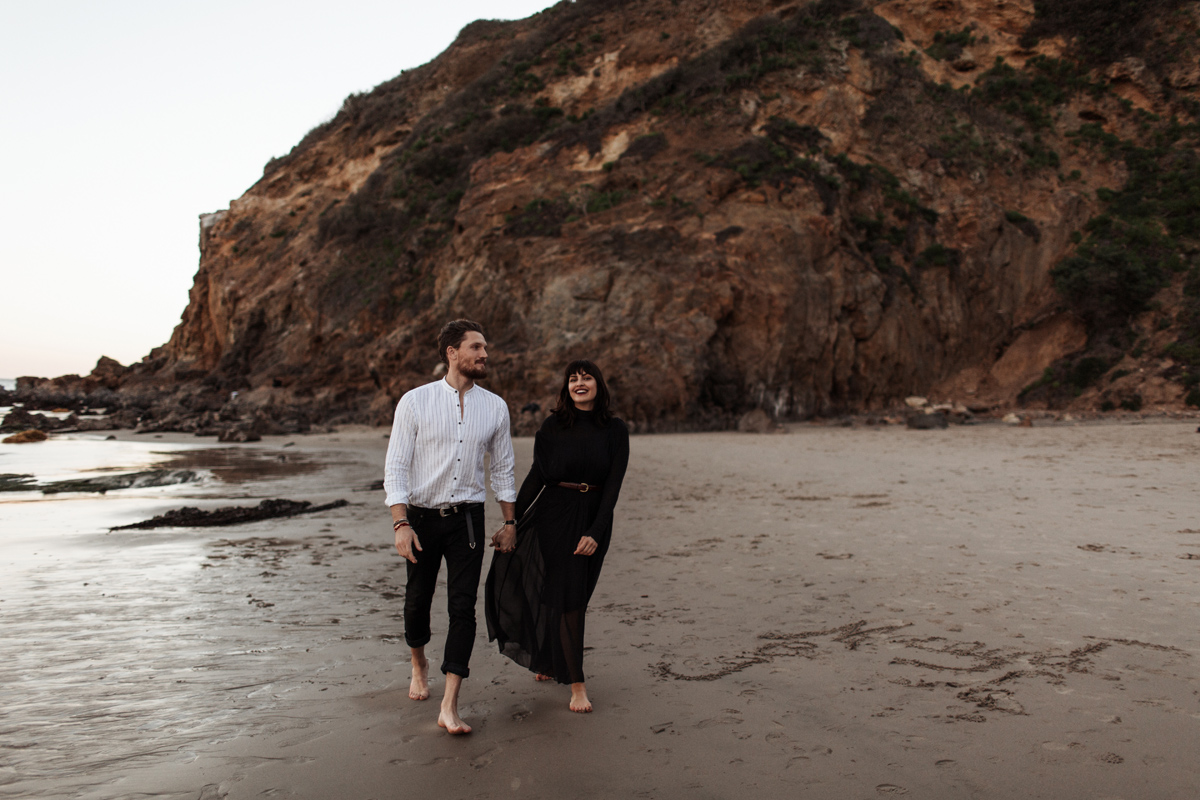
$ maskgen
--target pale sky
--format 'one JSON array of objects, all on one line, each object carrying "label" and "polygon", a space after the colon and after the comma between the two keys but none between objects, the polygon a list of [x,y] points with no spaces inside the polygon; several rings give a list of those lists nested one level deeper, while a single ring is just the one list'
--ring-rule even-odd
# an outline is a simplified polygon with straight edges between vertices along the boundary
[{"label": "pale sky", "polygon": [[545,0],[344,0],[340,2],[227,0],[187,3],[177,0],[0,0],[0,376],[88,374],[102,354],[129,365],[166,341],[180,318],[198,265],[198,215],[224,208],[258,180],[268,159],[286,154],[312,127],[332,117],[348,94],[369,90],[406,69],[426,63],[447,47],[462,27],[475,19],[520,19],[554,4]]}]

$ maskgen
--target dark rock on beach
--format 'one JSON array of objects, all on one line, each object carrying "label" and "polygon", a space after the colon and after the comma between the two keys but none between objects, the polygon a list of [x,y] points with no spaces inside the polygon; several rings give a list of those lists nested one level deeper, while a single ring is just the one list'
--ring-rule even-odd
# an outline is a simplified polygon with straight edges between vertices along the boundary
[{"label": "dark rock on beach", "polygon": [[907,419],[906,425],[909,429],[918,430],[927,430],[944,429],[948,428],[948,421],[945,415],[940,412],[929,413],[931,414],[921,413],[911,414]]},{"label": "dark rock on beach", "polygon": [[130,429],[135,427],[140,413],[135,409],[122,409],[111,414],[93,417],[79,417],[75,426],[76,431],[102,431],[109,430]]},{"label": "dark rock on beach", "polygon": [[72,492],[99,493],[103,494],[111,490],[172,485],[195,481],[199,474],[191,470],[180,470],[158,469],[139,472],[114,475],[104,475],[92,478],[58,481],[31,487],[41,491],[45,494],[52,494]]},{"label": "dark rock on beach", "polygon": [[737,431],[745,433],[766,433],[779,431],[779,427],[768,413],[761,409],[753,409],[742,416],[737,422]]},{"label": "dark rock on beach", "polygon": [[243,424],[245,423],[231,426],[221,431],[218,436],[218,441],[225,443],[240,443],[260,441],[262,436],[257,432],[252,424]]},{"label": "dark rock on beach", "polygon": [[287,517],[339,508],[348,505],[348,501],[341,499],[324,505],[314,506],[308,501],[295,501],[284,499],[268,499],[253,507],[227,507],[206,511],[193,507],[183,507],[138,523],[115,527],[110,530],[141,529],[150,529],[164,527],[208,527],[236,525],[274,518]]},{"label": "dark rock on beach", "polygon": [[28,491],[36,489],[36,481],[33,475],[27,474],[17,474],[8,473],[4,474],[0,474],[0,492],[11,491]]},{"label": "dark rock on beach", "polygon": [[49,436],[44,432],[37,429],[29,429],[7,437],[2,440],[4,444],[19,444],[39,442],[47,440]]},{"label": "dark rock on beach", "polygon": [[15,432],[33,429],[44,431],[51,431],[75,427],[77,422],[74,415],[61,419],[27,411],[23,408],[13,408],[4,418],[0,426],[0,432]]}]

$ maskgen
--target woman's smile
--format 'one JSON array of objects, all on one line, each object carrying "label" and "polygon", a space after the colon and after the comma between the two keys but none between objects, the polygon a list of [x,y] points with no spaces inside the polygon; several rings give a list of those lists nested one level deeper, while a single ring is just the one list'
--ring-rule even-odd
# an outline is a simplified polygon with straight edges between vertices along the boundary
[{"label": "woman's smile", "polygon": [[568,380],[568,390],[577,409],[582,410],[591,410],[594,405],[597,393],[597,384],[594,377],[585,373],[576,373]]}]

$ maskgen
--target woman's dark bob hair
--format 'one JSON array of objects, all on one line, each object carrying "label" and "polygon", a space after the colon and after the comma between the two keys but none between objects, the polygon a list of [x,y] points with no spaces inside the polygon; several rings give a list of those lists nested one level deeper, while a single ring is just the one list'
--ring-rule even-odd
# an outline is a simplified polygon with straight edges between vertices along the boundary
[{"label": "woman's dark bob hair", "polygon": [[585,359],[571,361],[565,368],[562,385],[554,412],[569,428],[574,424],[576,417],[576,410],[574,402],[569,393],[570,378],[574,375],[582,373],[595,378],[597,390],[594,408],[594,422],[603,428],[612,418],[610,395],[601,371],[593,362]]}]

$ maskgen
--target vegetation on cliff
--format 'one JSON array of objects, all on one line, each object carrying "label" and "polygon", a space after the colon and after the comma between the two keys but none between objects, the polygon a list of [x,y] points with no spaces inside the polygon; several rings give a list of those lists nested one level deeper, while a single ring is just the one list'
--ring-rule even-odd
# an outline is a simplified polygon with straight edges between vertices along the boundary
[{"label": "vegetation on cliff", "polygon": [[432,331],[448,316],[468,315],[483,321],[496,348],[494,386],[517,407],[547,398],[556,362],[583,352],[610,361],[623,414],[641,428],[723,427],[754,407],[782,417],[875,408],[942,386],[989,403],[1112,406],[1200,404],[1200,128],[1200,12],[1183,0],[909,3],[860,0],[577,0],[516,22],[474,22],[439,59],[347,100],[333,120],[313,130],[207,232],[192,300],[172,341],[120,379],[126,392],[166,385],[195,409],[216,415],[234,389],[248,402],[314,420],[383,421],[399,394],[430,376]]}]

